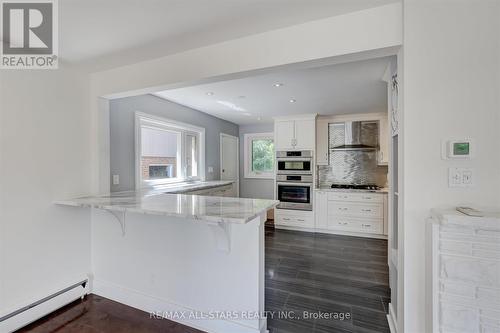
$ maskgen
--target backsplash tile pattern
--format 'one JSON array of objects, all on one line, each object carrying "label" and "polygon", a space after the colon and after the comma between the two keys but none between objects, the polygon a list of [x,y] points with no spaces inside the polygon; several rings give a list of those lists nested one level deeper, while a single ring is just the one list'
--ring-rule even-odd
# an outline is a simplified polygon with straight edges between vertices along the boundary
[{"label": "backsplash tile pattern", "polygon": [[330,151],[328,166],[318,166],[318,182],[319,187],[330,187],[332,183],[341,184],[376,184],[382,187],[386,185],[388,168],[385,166],[378,166],[377,155],[378,151],[361,151],[352,150],[348,151]]}]

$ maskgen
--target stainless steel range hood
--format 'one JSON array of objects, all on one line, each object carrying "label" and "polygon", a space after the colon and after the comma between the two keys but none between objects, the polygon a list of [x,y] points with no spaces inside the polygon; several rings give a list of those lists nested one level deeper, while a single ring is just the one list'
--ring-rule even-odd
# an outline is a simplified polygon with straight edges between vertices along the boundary
[{"label": "stainless steel range hood", "polygon": [[362,137],[363,126],[361,121],[349,121],[345,123],[345,132],[344,136],[345,140],[343,144],[331,147],[331,150],[339,151],[356,150],[367,151],[378,150],[378,138],[375,138],[374,143],[368,142],[363,142]]}]

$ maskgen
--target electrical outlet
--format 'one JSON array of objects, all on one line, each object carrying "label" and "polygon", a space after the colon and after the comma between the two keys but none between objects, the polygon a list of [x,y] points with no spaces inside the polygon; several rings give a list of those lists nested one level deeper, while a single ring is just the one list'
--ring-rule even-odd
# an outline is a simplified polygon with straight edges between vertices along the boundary
[{"label": "electrical outlet", "polygon": [[119,175],[113,175],[113,185],[119,185]]}]

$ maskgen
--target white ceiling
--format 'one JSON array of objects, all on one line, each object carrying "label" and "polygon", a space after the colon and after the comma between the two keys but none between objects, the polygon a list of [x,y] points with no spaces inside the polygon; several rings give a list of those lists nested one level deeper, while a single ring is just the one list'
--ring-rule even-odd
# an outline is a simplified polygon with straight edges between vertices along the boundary
[{"label": "white ceiling", "polygon": [[398,0],[64,0],[59,2],[60,20],[60,57],[63,61],[88,65],[98,69],[117,66],[157,57],[240,37],[323,18],[374,7],[397,1]]},{"label": "white ceiling", "polygon": [[[375,112],[387,112],[387,89],[382,77],[391,57],[385,57],[376,59],[312,68],[289,71],[279,71],[269,74],[211,83],[157,92],[155,95],[229,121],[241,125],[272,121],[272,117],[297,114],[316,113],[323,115]],[[281,87],[276,87],[275,83],[283,83]],[[292,98],[295,102],[291,103]]]}]

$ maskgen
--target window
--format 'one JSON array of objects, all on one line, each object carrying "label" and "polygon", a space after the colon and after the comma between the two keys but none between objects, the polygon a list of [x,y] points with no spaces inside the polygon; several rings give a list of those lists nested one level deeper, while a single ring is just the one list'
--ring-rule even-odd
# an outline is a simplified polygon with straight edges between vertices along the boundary
[{"label": "window", "polygon": [[190,125],[137,112],[136,115],[136,187],[139,188],[166,183],[200,179],[204,179],[204,150],[200,148],[203,147],[205,131],[204,129]]},{"label": "window", "polygon": [[253,134],[245,134],[244,139],[245,144],[244,149],[244,154],[245,178],[274,178],[274,163],[275,159],[273,135],[272,133],[255,133]]}]

